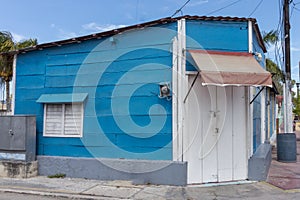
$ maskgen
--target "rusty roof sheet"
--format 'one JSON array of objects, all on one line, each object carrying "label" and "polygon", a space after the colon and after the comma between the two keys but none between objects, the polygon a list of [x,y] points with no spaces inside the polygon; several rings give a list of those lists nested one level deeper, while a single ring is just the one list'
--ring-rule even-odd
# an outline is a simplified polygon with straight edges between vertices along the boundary
[{"label": "rusty roof sheet", "polygon": [[43,50],[41,49],[52,47],[75,43],[79,43],[83,41],[94,39],[99,39],[105,37],[111,36],[127,31],[137,29],[163,24],[174,22],[175,22],[181,19],[193,20],[210,21],[229,21],[238,22],[246,22],[250,21],[253,22],[253,27],[259,42],[259,44],[262,48],[264,52],[266,52],[266,48],[262,39],[257,22],[255,18],[244,18],[224,16],[194,16],[186,15],[181,17],[171,18],[172,17],[163,18],[156,20],[139,24],[129,26],[111,30],[78,37],[69,39],[46,43],[36,45],[31,47],[18,50],[10,52],[8,53],[14,54],[23,53],[35,50]]}]

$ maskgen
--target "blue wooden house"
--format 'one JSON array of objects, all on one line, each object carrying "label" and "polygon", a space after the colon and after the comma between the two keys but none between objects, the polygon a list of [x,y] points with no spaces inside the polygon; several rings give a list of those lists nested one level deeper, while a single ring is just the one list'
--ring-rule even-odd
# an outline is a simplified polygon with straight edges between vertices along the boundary
[{"label": "blue wooden house", "polygon": [[183,16],[176,18],[165,18],[145,23],[71,39],[42,44],[15,52],[14,101],[14,115],[36,115],[37,123],[37,157],[40,175],[64,173],[68,176],[101,179],[128,179],[143,183],[147,182],[154,183],[182,185],[189,183],[198,183],[243,180],[248,179],[248,160],[255,154],[255,150],[263,141],[255,139],[263,134],[261,130],[262,116],[260,112],[266,102],[258,97],[250,106],[250,102],[261,87],[272,85],[271,76],[264,68],[264,55],[265,49],[256,20],[251,18]]}]

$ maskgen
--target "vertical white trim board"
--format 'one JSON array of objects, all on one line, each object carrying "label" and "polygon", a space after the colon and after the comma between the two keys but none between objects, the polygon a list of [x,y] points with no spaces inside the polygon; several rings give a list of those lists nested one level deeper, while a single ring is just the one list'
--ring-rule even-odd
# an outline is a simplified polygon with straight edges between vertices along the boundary
[{"label": "vertical white trim board", "polygon": [[180,159],[180,157],[178,157],[179,153],[178,154],[179,149],[178,132],[178,40],[176,36],[173,40],[173,48],[172,75],[172,122],[172,140],[173,154],[172,159],[173,157],[173,161],[179,161]]},{"label": "vertical white trim board", "polygon": [[249,53],[253,53],[253,32],[252,21],[248,20],[248,49]]},{"label": "vertical white trim board", "polygon": [[15,113],[15,99],[16,91],[15,93],[16,89],[16,66],[17,58],[17,54],[14,55],[13,64],[13,70],[12,85],[11,90],[12,88],[12,99],[11,103],[12,115],[16,114]]}]

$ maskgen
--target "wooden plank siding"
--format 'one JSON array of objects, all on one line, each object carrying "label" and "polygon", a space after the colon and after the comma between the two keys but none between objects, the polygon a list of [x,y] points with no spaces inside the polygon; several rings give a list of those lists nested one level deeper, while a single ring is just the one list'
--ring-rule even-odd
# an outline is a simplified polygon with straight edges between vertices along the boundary
[{"label": "wooden plank siding", "polygon": [[[16,68],[15,114],[32,114],[37,116],[37,129],[38,155],[85,157],[172,160],[172,102],[177,94],[173,94],[169,99],[158,97],[159,91],[158,85],[163,82],[168,82],[172,86],[172,43],[177,34],[177,21],[164,24],[125,31],[120,34],[68,44],[41,49],[37,49],[23,53],[18,54]],[[84,105],[83,138],[69,138],[43,137],[43,104],[35,102],[42,94],[63,94],[66,93],[89,93]],[[248,21],[207,21],[186,19],[187,49],[200,49],[224,51],[248,52]],[[187,71],[195,71],[192,60],[187,54]],[[260,49],[257,39],[254,43],[255,49]]]},{"label": "wooden plank siding", "polygon": [[[96,39],[74,44],[34,51],[18,55],[16,77],[16,101],[15,114],[32,114],[37,115],[38,155],[88,157],[131,158],[172,160],[172,101],[158,98],[160,82],[172,82],[172,54],[171,50],[172,40],[177,35],[177,22],[141,30],[135,30],[113,36],[117,43],[111,43],[109,38]],[[43,137],[43,105],[35,101],[43,94],[50,94],[73,93],[85,92],[89,94],[84,106],[83,138],[69,138]],[[115,122],[116,118],[127,121],[129,116],[139,128],[134,129],[129,133],[125,132],[126,127],[121,127]],[[161,120],[163,124],[150,124]],[[162,127],[146,128],[151,125]],[[112,102],[114,102],[114,112],[112,112]],[[133,89],[134,93],[127,93]],[[127,107],[130,115],[128,116]]]},{"label": "wooden plank siding", "polygon": [[[248,22],[231,22],[205,21],[191,20],[187,20],[186,30],[187,40],[187,49],[195,49],[212,50],[232,52],[248,52]],[[187,63],[186,67],[187,71],[197,71],[193,66],[193,60],[188,53],[187,58]]]}]

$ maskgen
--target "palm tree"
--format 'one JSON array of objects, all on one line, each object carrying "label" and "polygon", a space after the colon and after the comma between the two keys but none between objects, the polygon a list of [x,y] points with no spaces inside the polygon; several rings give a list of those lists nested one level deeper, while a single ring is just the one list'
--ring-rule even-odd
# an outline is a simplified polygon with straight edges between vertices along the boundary
[{"label": "palm tree", "polygon": [[6,91],[6,99],[7,111],[11,111],[10,104],[10,81],[12,80],[13,72],[13,65],[14,55],[9,51],[12,51],[32,46],[37,45],[37,41],[36,39],[32,39],[24,40],[20,42],[15,42],[11,33],[6,31],[0,31],[0,76],[5,83]]},{"label": "palm tree", "polygon": [[[284,75],[280,69],[271,59],[267,58],[266,61],[266,68],[273,76],[272,78],[274,83],[277,88],[279,93],[282,94],[283,91],[281,82],[284,80]],[[268,32],[263,32],[263,40],[266,46],[269,47],[272,45],[276,44],[279,41],[278,32],[274,30],[272,30]]]},{"label": "palm tree", "polygon": [[269,46],[274,44],[278,42],[279,41],[278,32],[274,30],[270,30],[272,31],[266,32],[261,33],[263,34],[263,40],[265,44],[265,45],[269,47]]}]

